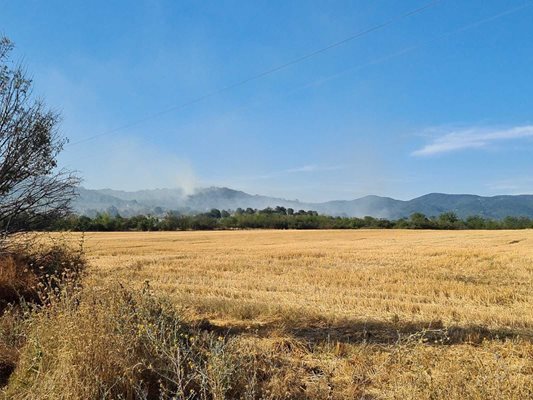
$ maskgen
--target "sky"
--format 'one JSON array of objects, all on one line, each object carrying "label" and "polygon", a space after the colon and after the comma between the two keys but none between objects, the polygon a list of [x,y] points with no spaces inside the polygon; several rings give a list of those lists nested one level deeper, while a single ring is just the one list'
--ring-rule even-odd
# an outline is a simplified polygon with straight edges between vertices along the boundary
[{"label": "sky", "polygon": [[[22,64],[34,80],[34,93],[63,115],[60,132],[71,140],[59,157],[60,166],[78,171],[85,187],[129,190],[180,187],[192,192],[196,187],[225,186],[247,192],[308,201],[351,199],[371,194],[407,199],[433,192],[487,195],[533,193],[533,23],[533,0],[462,0],[240,1],[143,0],[133,1],[0,0],[0,32],[16,43],[13,59]],[[319,53],[314,52],[349,38],[354,38]],[[409,16],[405,14],[432,3],[421,11]],[[305,58],[283,68],[277,68],[300,58]]]}]

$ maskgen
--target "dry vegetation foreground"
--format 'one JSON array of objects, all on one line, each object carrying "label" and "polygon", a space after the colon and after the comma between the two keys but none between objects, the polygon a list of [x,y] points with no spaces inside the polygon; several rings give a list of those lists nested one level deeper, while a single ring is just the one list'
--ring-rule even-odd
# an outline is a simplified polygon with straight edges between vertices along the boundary
[{"label": "dry vegetation foreground", "polygon": [[[226,337],[235,337],[243,342],[253,342],[258,351],[271,352],[285,359],[286,374],[280,373],[280,388],[297,378],[307,396],[349,398],[523,398],[533,395],[533,231],[431,231],[361,230],[356,231],[263,231],[90,234],[86,236],[86,246],[92,266],[89,284],[99,286],[115,280],[141,286],[148,280],[154,291],[167,294],[190,320],[204,320],[204,325]],[[287,394],[298,388],[287,386]]]},{"label": "dry vegetation foreground", "polygon": [[[158,380],[167,373],[178,398],[233,399],[533,399],[533,231],[431,231],[359,230],[355,231],[247,231],[120,233],[93,233],[85,235],[84,244],[91,265],[84,286],[91,291],[76,306],[66,305],[31,323],[29,338],[7,391],[14,398],[111,398],[155,398],[147,392],[141,397],[132,382],[141,378],[150,381],[150,371],[160,371]],[[121,291],[131,287],[160,296],[182,319],[179,326],[161,313],[166,306]],[[170,340],[166,332],[179,332],[179,338]],[[68,239],[77,242],[81,235],[73,234]],[[103,295],[110,286],[117,294]]]}]

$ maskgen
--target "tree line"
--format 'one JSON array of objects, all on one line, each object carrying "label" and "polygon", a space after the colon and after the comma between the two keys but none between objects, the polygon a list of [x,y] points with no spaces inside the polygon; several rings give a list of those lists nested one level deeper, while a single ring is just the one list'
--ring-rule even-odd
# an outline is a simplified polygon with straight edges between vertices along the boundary
[{"label": "tree line", "polygon": [[[33,218],[29,222],[33,230],[70,231],[170,231],[203,230],[260,229],[353,229],[370,228],[393,229],[434,229],[438,230],[485,229],[524,229],[533,228],[533,219],[525,217],[508,217],[498,220],[476,216],[472,216],[462,219],[452,212],[447,212],[435,217],[429,217],[421,213],[414,213],[408,218],[392,220],[367,216],[363,218],[321,215],[311,210],[296,210],[282,207],[268,208],[262,209],[240,208],[234,211],[213,209],[208,212],[193,215],[170,212],[163,216],[143,215],[123,217],[118,214],[100,213],[93,217],[73,214],[53,220],[37,220]],[[24,224],[23,220],[18,222]]]}]

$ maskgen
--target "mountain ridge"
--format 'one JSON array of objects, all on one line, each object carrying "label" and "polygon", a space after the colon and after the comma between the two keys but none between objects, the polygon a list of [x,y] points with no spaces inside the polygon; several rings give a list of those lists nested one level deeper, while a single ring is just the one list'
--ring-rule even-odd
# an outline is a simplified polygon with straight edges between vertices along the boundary
[{"label": "mountain ridge", "polygon": [[371,216],[379,218],[397,219],[407,217],[416,211],[431,216],[436,216],[444,212],[454,212],[461,218],[477,215],[489,218],[499,219],[509,216],[533,218],[533,195],[508,195],[482,196],[471,194],[430,193],[408,200],[399,200],[389,197],[370,195],[350,200],[334,200],[323,202],[305,202],[250,193],[225,187],[214,187],[200,188],[191,193],[187,193],[182,189],[170,189],[166,188],[132,191],[126,191],[110,189],[88,189],[80,187],[73,205],[74,211],[79,214],[91,215],[105,211],[126,216],[141,214],[161,214],[173,210],[186,213],[204,212],[213,208],[234,210],[238,208],[261,208],[281,206],[296,209],[315,210],[322,214],[355,217]]}]

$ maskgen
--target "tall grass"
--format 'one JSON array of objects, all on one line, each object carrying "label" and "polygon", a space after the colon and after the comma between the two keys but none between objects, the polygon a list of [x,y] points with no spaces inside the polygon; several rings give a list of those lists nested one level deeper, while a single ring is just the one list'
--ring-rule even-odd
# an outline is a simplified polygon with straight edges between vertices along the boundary
[{"label": "tall grass", "polygon": [[172,304],[148,290],[133,291],[118,285],[112,285],[105,289],[86,288],[75,295],[57,298],[44,309],[30,311],[24,322],[24,340],[17,366],[3,394],[8,399],[364,399],[524,399],[533,397],[533,384],[531,380],[533,347],[530,342],[520,340],[484,341],[475,346],[466,343],[452,346],[428,341],[427,336],[419,334],[406,335],[390,345],[360,344],[325,339],[315,343],[278,332],[264,336],[251,334],[221,333],[212,327],[186,323]]},{"label": "tall grass", "polygon": [[60,297],[80,289],[80,284],[86,265],[81,246],[75,251],[63,242],[57,240],[46,244],[20,240],[8,243],[4,242],[0,254],[0,385],[5,385],[9,377],[15,369],[19,358],[19,350],[25,342],[25,330],[27,326],[28,318],[32,311],[44,309]]}]

